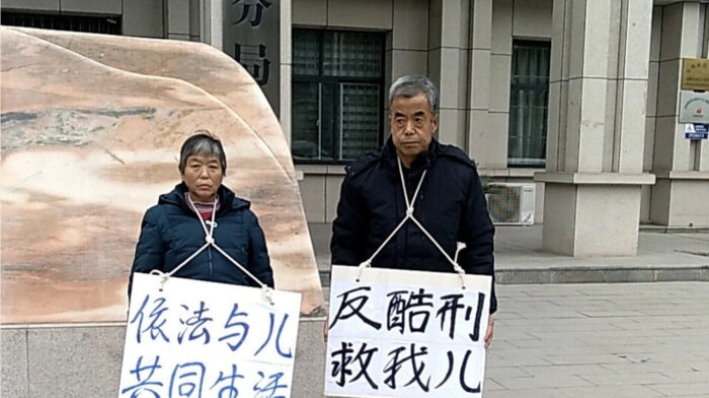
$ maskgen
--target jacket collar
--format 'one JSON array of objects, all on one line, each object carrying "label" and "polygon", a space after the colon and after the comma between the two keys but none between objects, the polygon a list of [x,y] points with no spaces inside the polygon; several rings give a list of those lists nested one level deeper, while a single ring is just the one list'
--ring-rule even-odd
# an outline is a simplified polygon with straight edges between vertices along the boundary
[{"label": "jacket collar", "polygon": [[[440,154],[441,145],[433,138],[426,152],[419,155],[414,161],[410,170],[412,172],[417,172],[429,168]],[[394,170],[398,170],[398,158],[395,145],[394,145],[392,137],[390,136],[384,146],[384,156],[388,163]]]},{"label": "jacket collar", "polygon": [[[250,202],[246,200],[236,197],[235,193],[224,185],[219,186],[217,193],[220,199],[220,211],[227,209],[231,209],[250,208]],[[185,200],[185,193],[189,191],[185,183],[183,182],[177,184],[171,192],[159,196],[158,204],[173,204],[185,209],[189,210],[189,206]]]}]

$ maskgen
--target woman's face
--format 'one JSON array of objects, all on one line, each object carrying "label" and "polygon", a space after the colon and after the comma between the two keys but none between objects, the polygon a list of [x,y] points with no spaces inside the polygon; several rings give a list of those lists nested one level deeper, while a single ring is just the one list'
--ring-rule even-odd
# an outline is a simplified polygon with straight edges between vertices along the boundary
[{"label": "woman's face", "polygon": [[209,202],[213,201],[216,197],[217,191],[222,182],[223,174],[219,160],[216,156],[200,154],[196,154],[188,157],[182,177],[182,181],[188,186],[190,196],[194,201]]}]

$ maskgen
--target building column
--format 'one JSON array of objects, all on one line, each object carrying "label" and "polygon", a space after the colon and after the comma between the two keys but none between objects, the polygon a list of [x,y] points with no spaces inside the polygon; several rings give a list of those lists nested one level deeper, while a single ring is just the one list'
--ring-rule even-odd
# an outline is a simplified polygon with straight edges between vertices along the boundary
[{"label": "building column", "polygon": [[467,96],[468,105],[468,124],[464,130],[468,135],[467,149],[470,156],[477,161],[480,168],[494,168],[495,164],[491,164],[492,157],[483,155],[490,148],[490,141],[498,141],[501,135],[491,131],[490,115],[491,79],[492,74],[491,65],[492,39],[493,0],[476,0],[471,3],[470,20],[470,31],[468,59],[468,66],[469,80]]},{"label": "building column", "polygon": [[439,0],[431,0],[430,5],[428,59],[428,66],[429,76],[438,86],[440,94],[439,103],[439,125],[437,138],[444,144],[453,144],[461,148],[467,148],[467,99],[468,75],[467,71],[470,0],[455,1]]},{"label": "building column", "polygon": [[200,18],[199,14],[200,10],[198,0],[166,0],[164,11],[166,15],[165,37],[172,40],[199,41],[200,27]]},{"label": "building column", "polygon": [[545,183],[543,250],[574,256],[600,256],[635,255],[637,251],[641,185],[654,184],[654,176],[643,172],[643,153],[652,7],[652,2],[645,0],[555,0],[553,6],[553,25],[546,172],[535,174],[535,180]]},{"label": "building column", "polygon": [[490,103],[490,70],[492,31],[492,0],[467,0],[457,1],[431,0],[430,4],[428,62],[429,77],[438,84],[440,92],[440,117],[438,138],[443,143],[456,145],[465,150],[474,158],[487,159],[482,152],[485,147],[483,141],[488,123]]},{"label": "building column", "polygon": [[[395,80],[404,75],[413,74],[426,75],[428,66],[429,36],[429,0],[393,0],[393,18],[391,32],[387,37],[385,53],[385,66],[385,86],[387,90]],[[383,116],[388,121],[389,102],[384,100],[386,111]],[[385,97],[389,93],[385,91]],[[384,130],[388,133],[389,129]]]},{"label": "building column", "polygon": [[657,183],[652,190],[650,210],[650,221],[655,224],[676,227],[709,227],[709,140],[691,141],[684,138],[684,124],[679,124],[678,116],[682,58],[707,58],[709,23],[706,4],[683,2],[655,8],[655,12],[661,14],[661,36],[659,48],[658,87],[654,136],[655,147],[652,157],[652,170],[657,178]]},{"label": "building column", "polygon": [[202,17],[200,27],[201,40],[202,42],[218,49],[221,51],[223,47],[223,34],[222,21],[223,17],[222,2],[221,0],[200,0],[200,14]]},{"label": "building column", "polygon": [[289,148],[291,147],[292,134],[291,130],[292,122],[291,116],[292,102],[292,0],[280,0],[279,19],[279,28],[280,32],[279,45],[279,51],[280,51],[278,68],[279,78],[279,89],[278,104],[272,105],[281,125],[283,131]]}]

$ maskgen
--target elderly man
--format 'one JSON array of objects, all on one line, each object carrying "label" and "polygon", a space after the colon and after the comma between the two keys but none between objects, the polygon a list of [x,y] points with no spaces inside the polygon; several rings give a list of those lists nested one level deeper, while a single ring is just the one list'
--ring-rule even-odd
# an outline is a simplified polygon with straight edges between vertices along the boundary
[{"label": "elderly man", "polygon": [[[457,147],[441,144],[433,138],[438,126],[438,92],[434,84],[426,77],[404,76],[392,84],[389,93],[391,136],[382,148],[351,163],[341,187],[341,194],[331,240],[332,265],[357,265],[371,260],[371,266],[423,271],[454,272],[450,259],[455,258],[459,241],[466,246],[458,256],[458,264],[469,274],[494,275],[493,243],[494,229],[489,216],[481,183],[475,165],[465,153]],[[412,222],[405,223],[388,242],[384,244],[406,215],[409,207],[414,207],[413,215],[431,236],[426,236],[425,232]],[[491,343],[494,319],[491,315],[485,342],[487,348]],[[493,285],[490,313],[496,312],[497,303]]]}]

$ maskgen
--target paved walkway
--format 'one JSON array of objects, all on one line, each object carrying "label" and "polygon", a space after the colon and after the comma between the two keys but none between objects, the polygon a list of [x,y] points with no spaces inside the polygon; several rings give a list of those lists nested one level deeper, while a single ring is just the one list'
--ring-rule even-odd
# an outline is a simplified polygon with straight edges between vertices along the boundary
[{"label": "paved walkway", "polygon": [[498,285],[501,311],[497,315],[495,342],[488,353],[485,398],[525,397],[709,397],[709,282],[658,282],[651,283],[512,285]]}]

